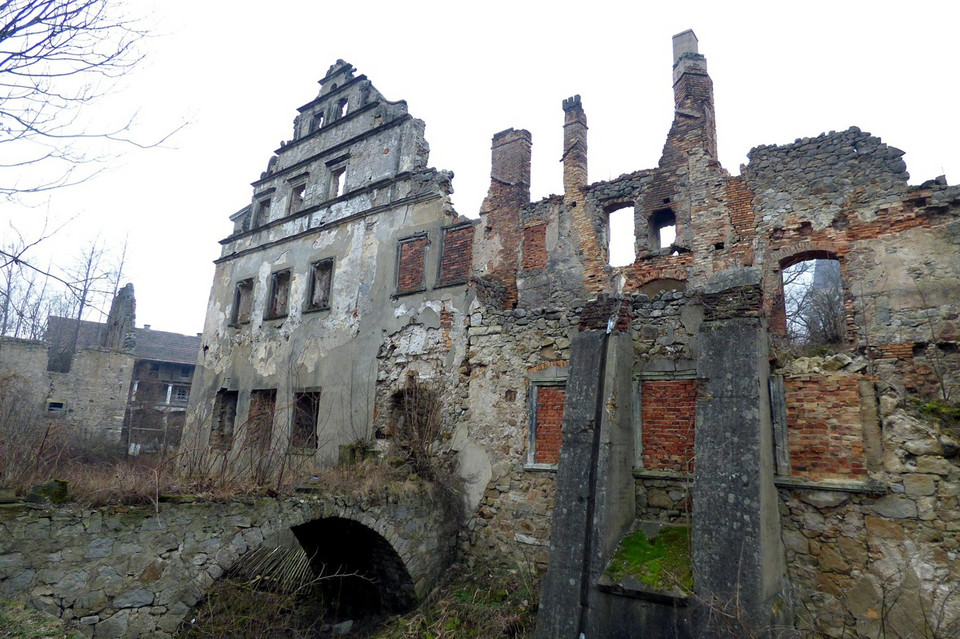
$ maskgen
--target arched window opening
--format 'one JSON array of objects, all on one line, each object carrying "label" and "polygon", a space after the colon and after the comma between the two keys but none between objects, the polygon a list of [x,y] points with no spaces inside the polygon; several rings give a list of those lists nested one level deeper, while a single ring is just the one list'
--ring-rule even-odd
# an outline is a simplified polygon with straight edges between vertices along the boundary
[{"label": "arched window opening", "polygon": [[633,206],[611,211],[608,218],[608,262],[610,266],[617,267],[633,264],[636,259],[635,244],[635,230],[634,211]]},{"label": "arched window opening", "polygon": [[814,259],[804,259],[782,268],[783,300],[787,341],[792,345],[818,347],[834,345],[842,343],[845,331],[845,313],[839,260],[819,257]]},{"label": "arched window opening", "polygon": [[649,233],[649,242],[652,250],[659,250],[672,246],[676,239],[676,218],[674,212],[669,208],[656,211],[650,216]]}]

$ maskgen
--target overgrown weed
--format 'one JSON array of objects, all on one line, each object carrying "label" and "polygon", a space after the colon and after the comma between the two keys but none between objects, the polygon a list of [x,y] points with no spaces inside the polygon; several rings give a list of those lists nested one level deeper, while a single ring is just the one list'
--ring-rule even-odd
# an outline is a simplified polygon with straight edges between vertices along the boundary
[{"label": "overgrown weed", "polygon": [[463,638],[484,639],[523,638],[532,636],[535,627],[537,593],[520,573],[468,573],[461,567],[454,567],[448,573],[448,580],[438,588],[414,611],[386,621],[371,635],[369,639],[458,639]]}]

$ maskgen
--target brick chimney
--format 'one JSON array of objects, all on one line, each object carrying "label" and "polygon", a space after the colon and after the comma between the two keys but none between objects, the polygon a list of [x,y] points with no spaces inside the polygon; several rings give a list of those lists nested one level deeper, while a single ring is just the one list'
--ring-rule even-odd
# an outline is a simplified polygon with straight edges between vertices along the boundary
[{"label": "brick chimney", "polygon": [[497,192],[503,196],[505,191],[510,191],[510,196],[518,198],[523,203],[529,202],[530,194],[530,184],[532,137],[529,131],[523,130],[516,130],[511,128],[493,135],[492,148],[491,181],[490,194]]},{"label": "brick chimney", "polygon": [[579,94],[563,100],[564,119],[563,166],[563,182],[565,192],[571,192],[588,184],[587,145],[587,120],[581,104],[581,99]]},{"label": "brick chimney", "polygon": [[517,300],[516,275],[519,268],[521,233],[520,208],[529,203],[532,137],[529,131],[510,129],[494,134],[492,142],[492,162],[490,187],[480,210],[482,223],[478,227],[479,234],[474,244],[474,263],[478,272],[500,283],[504,288],[503,304],[505,308],[515,307]]},{"label": "brick chimney", "polygon": [[674,56],[673,71],[675,106],[675,118],[661,162],[661,166],[683,162],[683,156],[695,146],[700,148],[713,160],[717,159],[716,133],[712,79],[708,75],[706,58],[698,52],[698,39],[691,29],[673,36],[673,50]]}]

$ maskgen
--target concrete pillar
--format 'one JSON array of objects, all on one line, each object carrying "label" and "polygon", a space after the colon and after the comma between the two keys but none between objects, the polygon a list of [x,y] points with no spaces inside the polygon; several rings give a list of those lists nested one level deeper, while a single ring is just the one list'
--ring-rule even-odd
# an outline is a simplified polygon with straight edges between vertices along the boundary
[{"label": "concrete pillar", "polygon": [[633,360],[632,343],[623,320],[625,304],[616,299],[602,298],[587,305],[582,316],[581,330],[571,342],[571,364],[566,392],[560,458],[557,471],[556,500],[552,524],[549,566],[540,590],[540,605],[535,636],[539,639],[576,638],[583,632],[588,637],[597,636],[605,617],[596,584],[617,543],[635,518],[635,495],[632,474],[634,443],[631,421],[632,410],[631,369]]},{"label": "concrete pillar", "polygon": [[[706,620],[700,624],[705,636],[735,637],[748,630],[755,632],[791,618],[788,603],[780,596],[787,583],[774,478],[773,437],[768,390],[768,353],[766,327],[762,320],[760,274],[759,269],[748,268],[719,272],[707,284],[703,297],[705,316],[698,335],[698,389],[693,496],[692,554],[697,598],[703,603],[704,620],[724,618],[726,623],[719,629]],[[712,607],[721,608],[724,614],[716,614]]]}]

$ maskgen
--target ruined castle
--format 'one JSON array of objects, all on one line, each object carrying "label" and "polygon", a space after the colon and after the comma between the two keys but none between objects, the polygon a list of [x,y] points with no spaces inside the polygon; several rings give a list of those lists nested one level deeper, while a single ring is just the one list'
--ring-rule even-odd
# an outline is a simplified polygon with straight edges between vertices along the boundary
[{"label": "ruined castle", "polygon": [[[948,421],[922,421],[916,408],[960,399],[960,189],[939,178],[910,186],[901,151],[856,128],[753,149],[738,176],[718,163],[712,83],[693,32],[673,37],[675,115],[658,165],[600,183],[588,179],[587,109],[578,96],[563,100],[563,193],[530,202],[531,135],[513,128],[493,135],[490,188],[477,218],[462,216],[450,204],[452,174],[429,167],[424,125],[341,59],[328,69],[316,99],[300,107],[291,139],[278,148],[253,186],[252,202],[232,215],[233,232],[221,242],[188,413],[187,435],[231,463],[256,446],[262,463],[279,463],[272,450],[310,469],[390,443],[396,394],[411,377],[429,383],[443,402],[443,450],[455,458],[468,506],[459,548],[468,561],[533,566],[542,574],[538,637],[745,636],[744,631],[796,627],[874,636],[881,624],[895,618],[902,637],[915,627],[956,624],[960,613],[960,441]],[[611,574],[607,566],[621,538],[639,528],[653,534],[668,524],[689,529],[693,586],[663,590]],[[832,333],[821,350],[803,349],[814,330],[791,301],[783,274],[812,259],[839,272]],[[623,209],[632,217],[634,259],[624,266],[610,266],[610,217]]]}]

